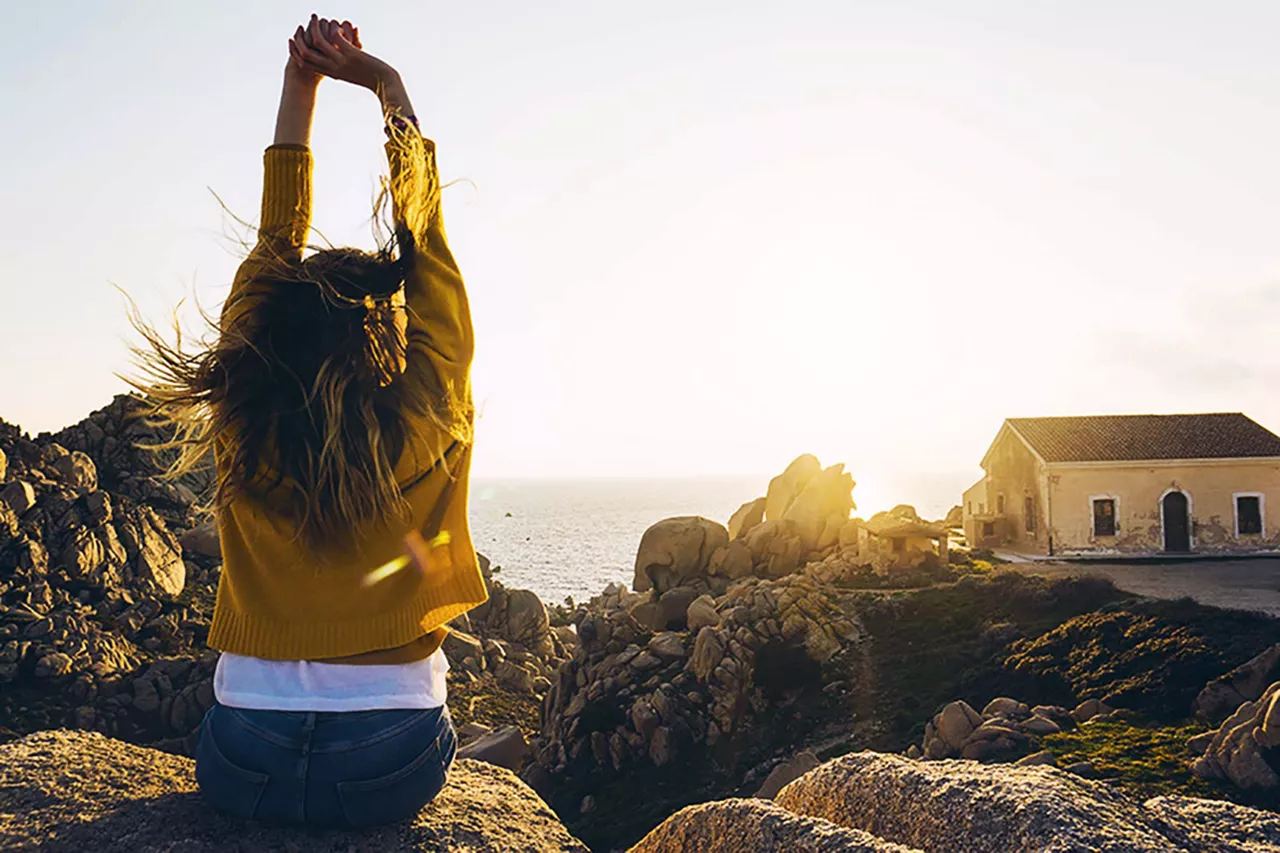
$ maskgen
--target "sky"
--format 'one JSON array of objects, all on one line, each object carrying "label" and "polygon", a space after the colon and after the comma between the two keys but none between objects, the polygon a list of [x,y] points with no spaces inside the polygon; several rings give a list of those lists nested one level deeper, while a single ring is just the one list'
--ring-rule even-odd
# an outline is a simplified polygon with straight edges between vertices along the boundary
[{"label": "sky", "polygon": [[[745,2],[347,2],[321,8],[288,1],[199,3],[31,2],[5,11],[10,37],[0,59],[0,187],[0,416],[34,433],[76,422],[126,388],[112,373],[129,371],[124,287],[151,321],[163,323],[175,306],[189,330],[198,326],[193,300],[216,311],[237,265],[236,229],[217,201],[249,221],[258,215],[262,150],[270,141],[289,35],[312,11],[358,23],[366,48],[401,71],[426,134],[437,142],[449,241],[469,287],[478,341],[473,379],[480,408],[474,474],[487,477],[682,476],[776,473],[801,452],[849,466],[863,507],[956,502],[1005,416],[1238,410],[1280,430],[1280,352],[1270,331],[1280,305],[1280,5],[1264,2]],[[316,226],[332,243],[371,246],[370,204],[382,161],[380,113],[373,95],[333,80],[322,84],[314,133]]]}]

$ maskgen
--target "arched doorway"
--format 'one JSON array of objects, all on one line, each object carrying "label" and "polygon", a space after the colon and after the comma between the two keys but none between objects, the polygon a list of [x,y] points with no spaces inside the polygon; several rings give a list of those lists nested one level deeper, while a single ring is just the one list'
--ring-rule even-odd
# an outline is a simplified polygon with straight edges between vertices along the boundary
[{"label": "arched doorway", "polygon": [[1186,494],[1180,491],[1171,491],[1164,496],[1161,503],[1164,546],[1165,552],[1189,552],[1191,548],[1189,503]]}]

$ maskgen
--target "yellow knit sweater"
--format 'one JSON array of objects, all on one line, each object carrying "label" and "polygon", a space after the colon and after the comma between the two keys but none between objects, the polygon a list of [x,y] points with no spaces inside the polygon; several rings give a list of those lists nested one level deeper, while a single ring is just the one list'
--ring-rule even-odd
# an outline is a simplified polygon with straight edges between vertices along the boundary
[{"label": "yellow knit sweater", "polygon": [[[471,446],[458,443],[430,421],[409,416],[407,443],[394,471],[412,511],[413,525],[365,540],[357,552],[332,549],[323,554],[308,553],[291,540],[295,529],[267,497],[238,499],[216,518],[224,562],[208,644],[223,651],[271,659],[336,659],[345,663],[387,663],[424,658],[438,648],[446,633],[445,622],[485,601],[487,594],[474,551],[466,513]],[[387,146],[394,181],[413,157],[421,198],[409,203],[425,205],[427,232],[419,237],[415,264],[404,285],[409,318],[405,372],[399,381],[411,382],[426,376],[464,390],[468,400],[473,338],[467,297],[441,223],[434,143],[414,136],[410,148]],[[249,318],[265,286],[258,275],[274,261],[300,261],[311,219],[311,153],[303,146],[272,146],[265,151],[262,211],[258,243],[238,271],[222,314],[223,325]],[[371,571],[404,555],[403,535],[430,522],[435,511],[446,538],[433,548],[431,565],[423,573],[410,566],[370,585],[363,582]]]}]

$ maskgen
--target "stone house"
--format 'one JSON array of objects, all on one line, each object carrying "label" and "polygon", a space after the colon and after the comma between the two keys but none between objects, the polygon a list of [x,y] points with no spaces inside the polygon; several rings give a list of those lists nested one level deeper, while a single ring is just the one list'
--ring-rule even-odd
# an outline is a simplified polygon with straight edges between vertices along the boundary
[{"label": "stone house", "polygon": [[910,506],[902,505],[890,511],[879,513],[866,522],[857,521],[858,558],[861,563],[870,565],[881,574],[915,567],[932,555],[944,564],[948,562],[948,532],[945,526],[923,521]]},{"label": "stone house", "polygon": [[1129,554],[1248,552],[1280,548],[1280,519],[1268,519],[1267,506],[1280,506],[1280,438],[1241,413],[1024,418],[1006,420],[982,460],[983,478],[965,492],[962,505],[965,537],[972,547],[1006,547],[1018,552],[1053,555],[1124,552]]}]

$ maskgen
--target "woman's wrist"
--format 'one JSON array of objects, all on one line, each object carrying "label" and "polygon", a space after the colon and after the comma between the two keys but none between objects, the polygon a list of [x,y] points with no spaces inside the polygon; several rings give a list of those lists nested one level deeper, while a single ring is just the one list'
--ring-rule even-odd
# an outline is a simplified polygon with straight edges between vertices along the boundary
[{"label": "woman's wrist", "polygon": [[286,67],[284,78],[285,89],[301,94],[310,93],[313,97],[318,87],[322,76],[299,68],[291,60]]},{"label": "woman's wrist", "polygon": [[380,76],[376,90],[381,102],[383,112],[388,121],[394,116],[408,117],[413,115],[414,111],[405,86],[398,73],[391,67],[387,65],[387,75]]},{"label": "woman's wrist", "polygon": [[392,66],[378,59],[371,84],[366,88],[378,93],[390,87],[402,85],[399,74]]}]

